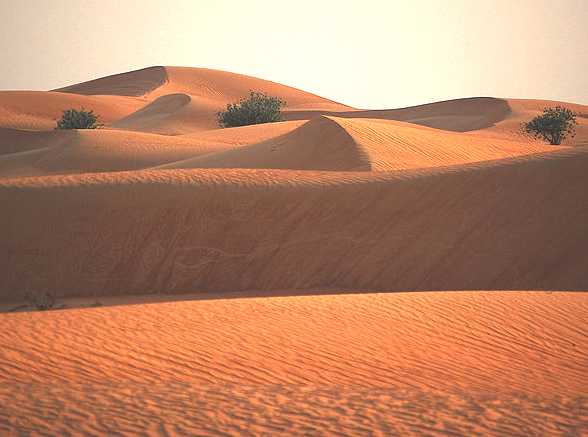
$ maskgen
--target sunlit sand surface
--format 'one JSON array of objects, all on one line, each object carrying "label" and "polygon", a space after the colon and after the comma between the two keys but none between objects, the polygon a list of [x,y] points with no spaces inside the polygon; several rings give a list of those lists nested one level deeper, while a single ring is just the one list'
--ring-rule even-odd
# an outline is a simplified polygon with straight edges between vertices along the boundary
[{"label": "sunlit sand surface", "polygon": [[0,395],[3,408],[0,417],[0,429],[10,432],[33,430],[49,434],[61,434],[73,429],[100,435],[114,429],[130,434],[171,435],[222,433],[231,435],[278,434],[406,434],[573,435],[588,424],[586,389],[588,385],[587,338],[584,325],[588,315],[588,299],[585,294],[568,292],[476,291],[269,297],[223,299],[221,295],[205,295],[206,300],[142,304],[97,308],[6,314],[0,319]]}]

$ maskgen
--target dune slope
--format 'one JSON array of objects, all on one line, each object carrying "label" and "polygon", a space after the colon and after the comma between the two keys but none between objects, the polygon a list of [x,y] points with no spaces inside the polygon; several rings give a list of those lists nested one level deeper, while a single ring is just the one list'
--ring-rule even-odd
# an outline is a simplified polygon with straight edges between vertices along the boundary
[{"label": "dune slope", "polygon": [[165,165],[161,168],[262,168],[308,170],[355,171],[387,171],[435,167],[506,158],[555,150],[552,146],[542,144],[452,133],[394,121],[370,119],[354,119],[322,116],[311,120],[296,130],[285,135],[257,144]]},{"label": "dune slope", "polygon": [[[357,110],[330,112],[323,114],[341,117],[380,119],[402,121],[439,129],[462,132],[489,127],[509,116],[511,110],[507,101],[503,99],[484,97],[474,97],[438,102],[411,107],[396,109],[372,110]],[[293,110],[286,113],[287,119],[308,119],[315,115],[316,111]]]},{"label": "dune slope", "polygon": [[46,137],[44,148],[0,156],[0,178],[31,176],[43,176],[53,174],[64,174],[142,169],[199,155],[203,155],[232,148],[232,146],[216,141],[209,141],[195,137],[188,138],[163,136],[137,132],[100,129],[95,130],[79,130],[35,133],[36,137]]},{"label": "dune slope", "polygon": [[86,95],[105,95],[128,96],[143,96],[151,91],[164,85],[168,80],[167,72],[165,67],[155,66],[138,70],[112,75],[65,87],[54,90],[59,92]]},{"label": "dune slope", "polygon": [[[63,111],[71,108],[92,110],[100,116],[100,121],[107,124],[124,117],[138,110],[146,103],[142,100],[132,97],[110,96],[88,96],[55,92],[27,91],[0,91],[0,127],[4,128],[34,130],[54,130],[57,121],[61,116]],[[0,145],[4,142],[0,137]]]},{"label": "dune slope", "polygon": [[[566,435],[583,435],[588,429],[588,335],[588,255],[588,106],[565,104],[579,113],[578,135],[559,148],[529,141],[519,133],[521,123],[559,102],[486,98],[468,98],[392,110],[358,110],[300,90],[258,78],[208,69],[152,67],[45,92],[0,92],[0,375],[0,435],[235,435]],[[286,99],[285,122],[219,130],[215,113],[246,95],[252,89]],[[102,130],[54,132],[55,118],[72,106],[96,110],[106,125]],[[31,311],[30,296],[57,295],[59,311]]]},{"label": "dune slope", "polygon": [[177,136],[168,136],[130,131],[103,129],[93,130],[37,131],[27,131],[0,128],[0,142],[5,142],[0,151],[0,178],[8,178],[57,174],[69,174],[142,169],[177,162],[183,162],[184,159],[218,152],[280,136],[298,127],[301,122],[293,122],[274,123],[269,126],[250,126],[232,129],[205,131],[189,135]]},{"label": "dune slope", "polygon": [[62,295],[115,294],[205,290],[249,290],[306,289],[319,287],[384,290],[502,289],[588,289],[586,247],[588,212],[586,198],[588,149],[578,148],[526,157],[461,166],[394,173],[322,173],[255,170],[167,170],[8,180],[0,183],[0,203],[12,206],[0,218],[2,248],[0,260],[6,271],[0,280],[0,298],[20,297],[26,289],[52,291]]},{"label": "dune slope", "polygon": [[370,164],[369,157],[363,155],[354,140],[334,118],[326,117],[319,117],[309,121],[297,129],[282,136],[256,144],[231,150],[166,165],[160,168],[238,168],[320,170],[337,170],[341,171],[360,170],[370,170]]}]

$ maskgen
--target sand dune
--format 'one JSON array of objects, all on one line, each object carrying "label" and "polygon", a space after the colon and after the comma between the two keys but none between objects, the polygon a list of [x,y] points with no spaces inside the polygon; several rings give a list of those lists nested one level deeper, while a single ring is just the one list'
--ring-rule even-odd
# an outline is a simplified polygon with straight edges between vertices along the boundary
[{"label": "sand dune", "polygon": [[54,90],[59,92],[86,95],[104,95],[127,96],[143,96],[155,89],[167,83],[168,79],[167,72],[165,67],[157,66],[137,70],[113,75],[69,86]]},{"label": "sand dune", "polygon": [[31,131],[16,129],[4,128],[0,128],[0,157],[11,154],[25,152],[36,149],[58,146],[66,143],[77,136],[76,131],[59,131],[55,130],[49,131]]},{"label": "sand dune", "polygon": [[[168,80],[166,84],[154,90],[148,97],[157,99],[142,110],[120,121],[117,125],[121,127],[170,135],[186,134],[203,130],[218,128],[216,113],[226,107],[226,105],[247,96],[250,90],[265,92],[271,95],[278,96],[287,101],[287,109],[305,109],[337,111],[351,109],[349,107],[300,90],[272,82],[238,74],[206,69],[174,67],[166,67]],[[162,118],[159,113],[165,114]]]},{"label": "sand dune", "polygon": [[56,122],[62,115],[62,111],[72,108],[78,109],[82,108],[94,110],[100,117],[101,122],[108,123],[120,119],[137,110],[145,104],[143,100],[132,97],[106,96],[90,96],[53,92],[27,91],[0,91],[0,127],[5,128],[33,130],[51,130],[55,128]]},{"label": "sand dune", "polygon": [[282,136],[256,144],[166,165],[160,168],[250,168],[314,170],[334,170],[345,171],[370,169],[370,161],[368,156],[364,156],[353,139],[338,122],[335,118],[321,116],[309,121],[297,129]]},{"label": "sand dune", "polygon": [[213,100],[223,107],[226,105],[248,95],[250,90],[258,91],[281,97],[287,102],[287,107],[291,109],[308,109],[339,110],[351,109],[350,107],[316,95],[311,93],[277,83],[245,75],[204,68],[166,67],[168,82],[166,86],[156,89],[151,95],[158,96],[174,93],[184,93],[200,99]]},{"label": "sand dune", "polygon": [[[486,98],[469,98],[391,110],[357,110],[300,90],[248,76],[205,69],[152,67],[66,87],[52,92],[0,92],[0,276],[0,310],[22,308],[28,294],[55,294],[69,309],[61,311],[1,313],[0,322],[0,434],[85,435],[322,435],[581,435],[588,427],[587,385],[588,248],[588,106],[565,104],[579,113],[578,135],[559,148],[531,141],[519,134],[520,124],[557,102]],[[285,122],[219,130],[215,113],[225,105],[246,95],[251,88],[287,99]],[[101,114],[105,129],[54,132],[55,120],[64,109],[82,106]],[[87,308],[98,300],[109,307]],[[177,302],[179,294],[194,301]]]},{"label": "sand dune", "polygon": [[[356,110],[328,112],[323,114],[341,117],[378,119],[403,121],[435,128],[454,131],[466,131],[488,127],[506,118],[511,112],[508,102],[503,99],[480,97],[451,100],[398,109],[372,110]],[[286,113],[286,119],[308,119],[314,116],[317,111],[305,111],[290,111]]]},{"label": "sand dune", "polygon": [[250,90],[259,91],[278,96],[287,101],[288,108],[296,110],[305,109],[332,111],[347,110],[352,108],[307,92],[273,82],[239,74],[200,68],[166,67],[153,67],[108,77],[56,90],[62,92],[88,95],[113,96],[140,96],[148,101],[143,108],[114,124],[125,129],[171,135],[182,134],[217,128],[216,113],[228,104],[247,96]]},{"label": "sand dune", "polygon": [[199,98],[196,102],[189,94],[175,93],[159,97],[138,111],[124,118],[113,124],[114,127],[166,135],[180,135],[218,128],[217,113],[222,108],[217,101]]},{"label": "sand dune", "polygon": [[400,109],[331,111],[316,110],[300,111],[293,110],[285,112],[285,118],[289,120],[307,120],[322,115],[333,116],[345,118],[362,118],[401,121],[447,131],[464,132],[470,132],[476,135],[526,142],[530,140],[521,135],[521,123],[530,120],[542,112],[544,108],[559,105],[567,106],[578,114],[577,137],[568,139],[564,144],[569,146],[588,145],[588,106],[564,102],[540,100],[502,99],[483,97],[476,97],[439,102]]},{"label": "sand dune", "polygon": [[62,174],[142,169],[199,155],[203,155],[232,148],[232,146],[221,143],[204,140],[198,138],[172,137],[135,132],[99,129],[91,130],[41,132],[36,135],[45,134],[47,147],[30,151],[0,156],[0,178],[31,176],[42,176],[52,174]]},{"label": "sand dune", "polygon": [[484,135],[505,138],[516,138],[520,136],[520,129],[521,123],[525,122],[542,113],[544,108],[558,105],[562,105],[572,110],[578,114],[576,130],[576,136],[573,138],[568,138],[563,145],[578,146],[583,146],[588,145],[588,106],[564,102],[559,102],[540,100],[535,100],[509,99],[508,102],[511,109],[511,113],[508,117],[483,131]]},{"label": "sand dune", "polygon": [[261,143],[165,165],[160,168],[256,168],[349,171],[384,171],[423,168],[453,165],[487,160],[500,159],[555,150],[552,146],[542,144],[465,135],[430,129],[426,129],[406,123],[384,120],[339,118],[323,116],[313,119],[296,130],[285,135]]},{"label": "sand dune", "polygon": [[237,129],[228,129],[204,131],[190,135],[178,136],[168,136],[129,131],[115,130],[27,131],[0,128],[0,142],[4,144],[0,159],[0,178],[33,176],[142,169],[177,162],[182,160],[225,150],[279,136],[298,127],[303,122],[293,122],[274,123],[269,126],[250,126]]},{"label": "sand dune", "polygon": [[588,384],[587,339],[581,323],[588,318],[588,294],[552,292],[477,292],[408,293],[218,299],[109,307],[40,313],[4,314],[0,322],[0,428],[5,436],[26,432],[65,434],[72,428],[83,434],[164,435],[323,435],[327,433],[350,435],[580,435],[588,424],[585,389]]},{"label": "sand dune", "polygon": [[586,199],[588,148],[577,148],[526,157],[435,169],[387,173],[327,173],[256,170],[167,170],[8,180],[0,184],[0,203],[12,206],[0,219],[3,246],[0,260],[6,271],[0,281],[0,299],[21,296],[26,289],[53,291],[61,295],[116,294],[208,290],[212,291],[329,288],[387,290],[501,289],[588,289],[585,252],[588,211]]}]

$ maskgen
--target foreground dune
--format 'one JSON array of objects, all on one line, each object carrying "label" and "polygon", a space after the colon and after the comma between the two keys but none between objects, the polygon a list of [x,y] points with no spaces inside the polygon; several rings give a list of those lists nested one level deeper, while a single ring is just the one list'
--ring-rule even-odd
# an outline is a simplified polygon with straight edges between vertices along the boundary
[{"label": "foreground dune", "polygon": [[400,293],[218,299],[33,313],[2,314],[0,318],[0,425],[2,435],[22,435],[23,431],[60,436],[73,430],[86,435],[105,435],[115,432],[127,435],[322,435],[327,433],[350,435],[581,435],[588,424],[586,389],[588,385],[587,339],[582,322],[588,318],[588,295],[581,293],[549,292],[474,292]]}]

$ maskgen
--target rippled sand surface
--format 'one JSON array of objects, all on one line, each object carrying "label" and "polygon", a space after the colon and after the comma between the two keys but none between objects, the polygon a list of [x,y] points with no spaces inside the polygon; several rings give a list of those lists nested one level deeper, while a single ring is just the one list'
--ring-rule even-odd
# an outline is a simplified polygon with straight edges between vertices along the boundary
[{"label": "rippled sand surface", "polygon": [[588,339],[585,328],[588,317],[588,295],[580,292],[474,292],[379,293],[218,299],[208,295],[201,300],[6,314],[0,315],[0,428],[3,435],[18,435],[35,430],[41,435],[66,435],[75,431],[85,435],[103,435],[119,432],[125,435],[321,435],[325,434],[386,435],[581,435],[588,430]]}]

